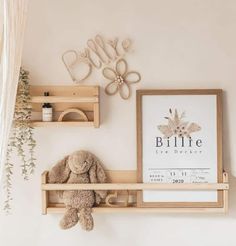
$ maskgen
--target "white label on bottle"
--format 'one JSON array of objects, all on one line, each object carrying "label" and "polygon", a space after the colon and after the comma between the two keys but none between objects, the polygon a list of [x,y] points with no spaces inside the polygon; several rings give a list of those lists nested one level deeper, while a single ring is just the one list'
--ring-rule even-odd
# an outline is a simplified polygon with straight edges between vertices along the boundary
[{"label": "white label on bottle", "polygon": [[44,121],[48,122],[52,121],[52,108],[42,108],[42,121]]}]

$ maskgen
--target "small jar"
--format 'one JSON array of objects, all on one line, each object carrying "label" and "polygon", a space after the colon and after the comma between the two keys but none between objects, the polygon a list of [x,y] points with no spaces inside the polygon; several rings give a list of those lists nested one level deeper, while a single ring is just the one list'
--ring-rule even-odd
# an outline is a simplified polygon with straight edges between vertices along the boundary
[{"label": "small jar", "polygon": [[[53,109],[51,104],[49,103],[44,103],[42,107],[42,121],[47,122],[51,122],[53,118]],[[49,96],[49,92],[44,92],[44,96]]]}]

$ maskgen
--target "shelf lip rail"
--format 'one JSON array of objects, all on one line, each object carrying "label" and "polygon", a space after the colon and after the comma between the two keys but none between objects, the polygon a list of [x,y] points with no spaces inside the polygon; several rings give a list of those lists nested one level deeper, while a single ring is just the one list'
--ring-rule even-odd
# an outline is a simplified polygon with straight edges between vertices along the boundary
[{"label": "shelf lip rail", "polygon": [[42,96],[32,96],[30,102],[33,103],[69,103],[98,103],[99,101],[99,100],[98,96],[87,97],[77,96],[46,96],[48,97]]},{"label": "shelf lip rail", "polygon": [[207,190],[228,190],[229,188],[229,184],[227,183],[185,183],[179,184],[167,183],[163,184],[157,183],[112,183],[80,184],[50,184],[46,183],[48,184],[42,184],[41,186],[42,190],[49,190],[47,191],[54,190],[200,190],[198,191]]}]

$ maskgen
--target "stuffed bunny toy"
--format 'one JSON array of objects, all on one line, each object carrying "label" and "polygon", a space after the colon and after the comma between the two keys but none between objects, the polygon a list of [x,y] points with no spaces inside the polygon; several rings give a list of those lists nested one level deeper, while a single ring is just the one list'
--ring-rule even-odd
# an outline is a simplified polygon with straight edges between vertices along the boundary
[{"label": "stuffed bunny toy", "polygon": [[[60,161],[49,171],[48,180],[49,183],[105,183],[107,179],[105,172],[99,160],[96,156],[91,153],[87,151],[77,151],[67,156],[62,160]],[[101,190],[73,190],[69,191],[63,191],[62,196],[66,207],[66,211],[63,218],[60,222],[60,227],[63,229],[68,229],[76,225],[79,221],[83,229],[88,231],[93,229],[93,218],[91,214],[93,205],[100,204],[102,199],[106,198],[107,194],[107,191]]]}]

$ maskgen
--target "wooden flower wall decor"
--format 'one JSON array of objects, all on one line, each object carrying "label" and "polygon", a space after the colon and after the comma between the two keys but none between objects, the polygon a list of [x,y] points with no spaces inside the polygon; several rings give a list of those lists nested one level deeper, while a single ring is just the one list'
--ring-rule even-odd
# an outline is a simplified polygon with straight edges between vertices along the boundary
[{"label": "wooden flower wall decor", "polygon": [[[72,80],[76,83],[80,83],[86,80],[91,74],[94,69],[100,69],[113,63],[116,62],[116,71],[111,68],[107,67],[103,69],[103,75],[111,81],[108,85],[105,90],[108,95],[114,95],[119,91],[120,96],[124,99],[128,99],[131,95],[130,90],[130,84],[139,82],[141,78],[140,74],[136,72],[127,72],[127,63],[124,59],[125,55],[131,51],[132,43],[131,39],[125,39],[120,42],[118,38],[106,40],[100,35],[96,35],[93,39],[89,39],[87,42],[87,47],[82,51],[68,50],[62,54],[62,60]],[[124,64],[124,71],[119,70],[119,66],[120,62]],[[113,72],[113,76],[110,77],[107,72]],[[131,75],[136,75],[132,81]]]}]

